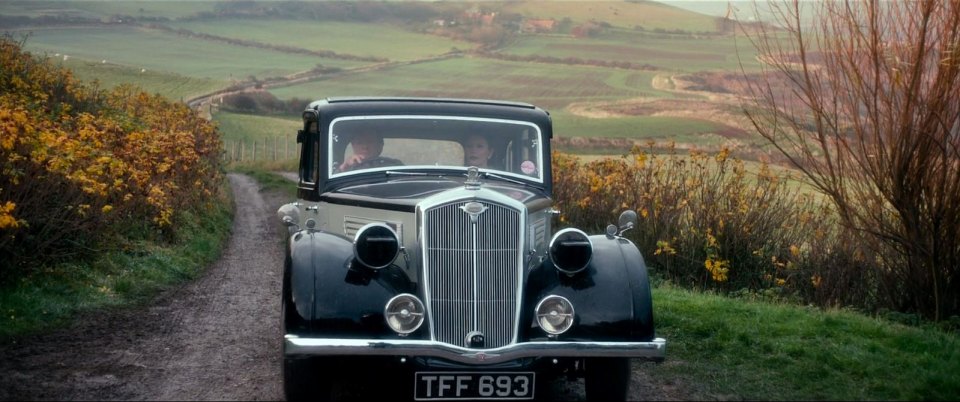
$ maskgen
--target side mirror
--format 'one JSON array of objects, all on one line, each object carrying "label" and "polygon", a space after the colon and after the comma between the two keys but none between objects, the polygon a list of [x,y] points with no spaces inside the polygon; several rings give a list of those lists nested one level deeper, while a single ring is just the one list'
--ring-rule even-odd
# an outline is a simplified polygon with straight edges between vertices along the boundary
[{"label": "side mirror", "polygon": [[605,233],[608,238],[613,238],[621,235],[625,232],[636,227],[638,220],[636,211],[631,210],[627,210],[622,212],[618,220],[618,225],[611,224],[606,227]]},{"label": "side mirror", "polygon": [[619,230],[617,234],[621,235],[628,230],[633,229],[637,224],[638,220],[637,213],[633,210],[626,210],[620,214],[618,221],[618,228]]}]

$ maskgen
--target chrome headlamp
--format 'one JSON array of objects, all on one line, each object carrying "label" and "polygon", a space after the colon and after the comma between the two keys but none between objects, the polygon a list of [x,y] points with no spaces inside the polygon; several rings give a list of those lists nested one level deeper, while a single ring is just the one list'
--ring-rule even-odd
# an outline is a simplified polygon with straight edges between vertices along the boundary
[{"label": "chrome headlamp", "polygon": [[400,250],[400,245],[398,236],[394,230],[385,224],[381,223],[371,223],[362,227],[357,233],[354,240],[354,253],[357,260],[367,267],[374,269],[380,269],[389,266],[396,258]]},{"label": "chrome headlamp", "polygon": [[572,228],[568,228],[558,231],[552,238],[549,245],[549,256],[555,267],[565,274],[572,275],[580,272],[586,268],[590,262],[592,258],[593,245],[587,234],[578,229]]}]

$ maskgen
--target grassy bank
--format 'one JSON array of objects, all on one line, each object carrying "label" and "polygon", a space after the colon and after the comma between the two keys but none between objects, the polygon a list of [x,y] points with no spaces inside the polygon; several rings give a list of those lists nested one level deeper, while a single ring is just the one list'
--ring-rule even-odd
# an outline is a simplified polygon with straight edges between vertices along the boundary
[{"label": "grassy bank", "polygon": [[183,212],[186,225],[178,231],[178,238],[171,243],[146,240],[128,240],[119,250],[107,252],[90,261],[66,263],[45,268],[33,275],[5,285],[0,290],[0,341],[61,327],[79,314],[114,307],[132,305],[147,301],[164,289],[197,277],[207,266],[218,258],[230,232],[233,209],[231,199],[223,197],[214,209],[198,214]]},{"label": "grassy bank", "polygon": [[667,360],[664,364],[645,366],[645,372],[657,383],[670,384],[687,389],[693,399],[822,400],[954,400],[960,393],[960,337],[934,328],[912,327],[872,318],[854,312],[838,310],[826,311],[807,307],[737,299],[688,291],[664,285],[654,289],[653,297],[658,336],[668,339]]}]

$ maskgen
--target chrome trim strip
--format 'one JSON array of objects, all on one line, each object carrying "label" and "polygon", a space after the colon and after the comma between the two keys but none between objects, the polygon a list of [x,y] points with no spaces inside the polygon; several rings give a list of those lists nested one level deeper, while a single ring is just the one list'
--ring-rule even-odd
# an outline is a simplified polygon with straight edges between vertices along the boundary
[{"label": "chrome trim strip", "polygon": [[498,348],[483,350],[469,349],[435,341],[395,339],[390,340],[370,339],[350,339],[302,338],[296,335],[288,334],[284,338],[284,355],[289,357],[301,355],[344,356],[405,356],[436,357],[462,363],[490,364],[531,357],[626,357],[657,361],[664,361],[666,353],[666,339],[657,338],[649,342],[579,342],[551,341],[518,343]]},{"label": "chrome trim strip", "polygon": [[478,331],[479,323],[479,311],[481,303],[478,296],[480,292],[479,288],[478,259],[478,247],[479,247],[477,238],[478,234],[476,218],[471,221],[472,241],[472,291],[473,293],[471,298],[474,302],[473,305],[473,318],[472,325],[473,327],[470,332]]}]

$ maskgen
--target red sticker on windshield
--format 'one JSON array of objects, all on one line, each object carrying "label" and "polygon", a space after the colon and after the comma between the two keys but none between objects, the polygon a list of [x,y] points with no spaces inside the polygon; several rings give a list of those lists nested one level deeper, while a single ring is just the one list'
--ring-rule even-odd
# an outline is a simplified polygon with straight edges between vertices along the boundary
[{"label": "red sticker on windshield", "polygon": [[521,163],[521,171],[525,174],[529,174],[527,175],[533,174],[536,170],[535,166],[533,162],[528,160]]}]

